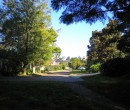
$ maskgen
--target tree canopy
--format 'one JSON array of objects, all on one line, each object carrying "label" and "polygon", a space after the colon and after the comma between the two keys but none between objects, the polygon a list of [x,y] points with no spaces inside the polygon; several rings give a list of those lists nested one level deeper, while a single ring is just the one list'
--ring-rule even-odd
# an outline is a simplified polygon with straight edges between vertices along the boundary
[{"label": "tree canopy", "polygon": [[123,34],[123,36],[121,40],[120,41],[120,45],[117,47],[124,52],[125,51],[126,53],[130,53],[129,37],[130,35],[130,0],[51,0],[51,4],[52,8],[56,11],[62,10],[62,13],[59,19],[60,19],[61,22],[66,24],[68,25],[74,23],[85,21],[87,23],[91,24],[97,22],[95,21],[99,21],[103,22],[107,20],[111,20],[116,19],[119,23],[117,29],[118,30],[120,30]]},{"label": "tree canopy", "polygon": [[110,18],[110,14],[114,17],[120,19],[122,21],[130,21],[130,15],[127,14],[130,13],[130,1],[128,0],[77,0],[51,0],[51,5],[54,10],[59,11],[60,9],[63,10],[62,14],[60,18],[60,21],[66,24],[70,24],[76,22],[84,21],[88,23],[93,23],[97,21],[98,20],[103,21],[109,18]]},{"label": "tree canopy", "polygon": [[103,63],[110,59],[111,59],[119,57],[123,57],[123,53],[121,52],[120,51],[117,47],[118,44],[120,39],[121,39],[121,32],[119,32],[116,28],[118,24],[119,23],[115,20],[113,20],[109,22],[106,27],[103,28],[102,31],[97,31],[97,30],[92,32],[92,37],[90,39],[90,45],[88,45],[88,49],[90,50],[87,51],[88,59],[87,64],[91,66],[93,64],[99,63]]},{"label": "tree canopy", "polygon": [[[53,51],[55,47],[55,43],[57,36],[57,34],[55,30],[51,27],[51,23],[50,10],[48,7],[48,5],[47,0],[42,1],[40,0],[3,0],[2,5],[0,8],[1,13],[0,18],[0,24],[1,30],[0,28],[0,33],[2,40],[1,51],[5,50],[6,51],[13,55],[10,57],[13,59],[15,55],[16,57],[19,62],[19,66],[21,67],[23,71],[25,70],[27,65],[31,63],[39,61],[39,60],[45,63],[47,61],[52,58],[52,51]],[[11,65],[11,62],[7,56],[6,58],[8,61],[9,65]]]}]

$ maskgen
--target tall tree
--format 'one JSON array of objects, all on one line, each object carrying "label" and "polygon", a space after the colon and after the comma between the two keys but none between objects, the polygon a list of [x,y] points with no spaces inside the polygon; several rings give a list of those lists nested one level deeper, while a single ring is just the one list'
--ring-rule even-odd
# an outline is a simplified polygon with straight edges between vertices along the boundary
[{"label": "tall tree", "polygon": [[114,20],[113,20],[109,22],[106,27],[101,30],[103,31],[93,31],[92,33],[92,37],[90,39],[90,45],[88,47],[89,51],[88,49],[88,62],[87,60],[88,65],[94,64],[97,63],[102,63],[110,59],[118,57],[122,57],[122,53],[118,50],[117,46],[118,42],[121,38],[121,32],[119,32],[116,28],[118,24],[118,22]]},{"label": "tall tree", "polygon": [[3,6],[0,10],[2,10],[1,20],[2,22],[1,24],[2,28],[0,31],[0,32],[3,37],[3,43],[4,49],[12,50],[16,52],[19,60],[20,60],[22,67],[23,72],[25,72],[26,68],[26,66],[30,63],[34,62],[40,59],[42,59],[44,62],[50,59],[52,55],[52,52],[54,48],[54,43],[56,40],[57,34],[51,26],[50,11],[51,10],[47,7],[48,5],[46,0],[43,1],[39,0],[19,0],[21,1],[15,0],[3,0]]}]

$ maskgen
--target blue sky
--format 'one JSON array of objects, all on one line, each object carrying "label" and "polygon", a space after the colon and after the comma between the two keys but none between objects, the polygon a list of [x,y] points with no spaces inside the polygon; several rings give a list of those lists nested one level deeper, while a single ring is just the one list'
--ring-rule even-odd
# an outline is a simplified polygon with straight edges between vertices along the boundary
[{"label": "blue sky", "polygon": [[[62,24],[60,23],[59,18],[61,14],[61,11],[59,12],[58,13],[52,10],[51,18],[52,20],[52,25],[55,30],[61,29],[61,33],[60,31],[58,38],[57,39],[57,44],[62,50],[61,58],[63,56],[68,57],[66,56],[75,57],[82,56],[80,57],[86,56],[87,46],[88,44],[89,46],[89,38],[91,37],[92,31],[97,30],[99,31],[104,27],[106,26],[104,25],[100,22],[96,22],[95,24],[91,25],[88,24],[84,22],[78,23],[76,24],[66,25],[62,23]],[[0,5],[1,3],[1,1],[3,0],[0,0]]]},{"label": "blue sky", "polygon": [[87,46],[88,44],[89,46],[89,38],[91,37],[92,33],[92,31],[97,30],[99,31],[104,27],[106,26],[102,23],[101,22],[97,22],[92,25],[88,24],[84,22],[76,23],[77,24],[66,25],[62,23],[62,24],[60,23],[59,18],[61,14],[61,12],[58,12],[58,13],[52,10],[52,14],[51,17],[52,21],[52,25],[55,30],[60,29],[61,29],[61,33],[60,31],[58,38],[57,39],[57,44],[62,50],[61,58],[63,56],[68,57],[66,56],[75,57],[82,56],[80,57],[86,56]]}]

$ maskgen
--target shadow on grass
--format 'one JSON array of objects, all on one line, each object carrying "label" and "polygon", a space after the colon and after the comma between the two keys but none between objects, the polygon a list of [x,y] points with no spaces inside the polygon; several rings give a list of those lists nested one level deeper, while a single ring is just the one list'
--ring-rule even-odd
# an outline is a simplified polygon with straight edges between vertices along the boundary
[{"label": "shadow on grass", "polygon": [[68,110],[116,110],[114,109],[109,107],[104,104],[101,104],[94,100],[90,100],[81,96],[78,94],[74,93],[71,89],[64,85],[64,83],[45,82],[16,82],[8,82],[4,81],[6,82],[0,82],[0,110],[65,110],[63,109]]},{"label": "shadow on grass", "polygon": [[115,102],[120,104],[126,106],[127,109],[128,107],[128,110],[130,110],[130,100],[129,102],[130,96],[130,79],[127,78],[129,77],[124,77],[116,78],[106,77],[101,75],[97,75],[95,76],[91,76],[82,78],[86,81],[83,83],[82,83],[84,86],[102,95],[103,95],[108,98],[114,101]]}]

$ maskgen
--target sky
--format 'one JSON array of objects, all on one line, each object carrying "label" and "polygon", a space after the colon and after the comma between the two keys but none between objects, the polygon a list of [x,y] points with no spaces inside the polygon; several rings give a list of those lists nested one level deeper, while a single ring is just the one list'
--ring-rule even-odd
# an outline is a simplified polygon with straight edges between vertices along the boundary
[{"label": "sky", "polygon": [[[61,11],[57,12],[56,12],[52,10],[51,16],[52,24],[53,28],[56,30],[61,29],[61,30],[58,34],[57,42],[56,44],[62,49],[61,58],[62,56],[66,57],[70,56],[71,57],[79,57],[79,56],[81,57],[86,56],[87,51],[88,49],[87,50],[87,45],[89,45],[89,40],[92,35],[92,31],[97,30],[99,31],[104,27],[106,26],[102,23],[101,22],[97,22],[92,25],[88,24],[84,22],[76,23],[77,24],[72,24],[68,25],[61,23],[60,22],[59,18],[61,14]],[[3,0],[0,0],[0,4],[1,2]]]},{"label": "sky", "polygon": [[57,42],[56,44],[62,49],[61,58],[62,56],[69,57],[67,56],[74,57],[80,57],[78,56],[82,57],[86,56],[87,50],[88,50],[87,45],[89,45],[89,40],[92,35],[92,31],[98,30],[99,31],[104,27],[105,27],[106,22],[105,24],[104,24],[100,22],[97,22],[91,25],[84,22],[76,23],[68,25],[61,23],[60,22],[59,18],[61,14],[61,12],[58,12],[58,13],[52,10],[51,18],[52,20],[52,25],[55,30],[61,29],[61,30],[58,35]]}]

